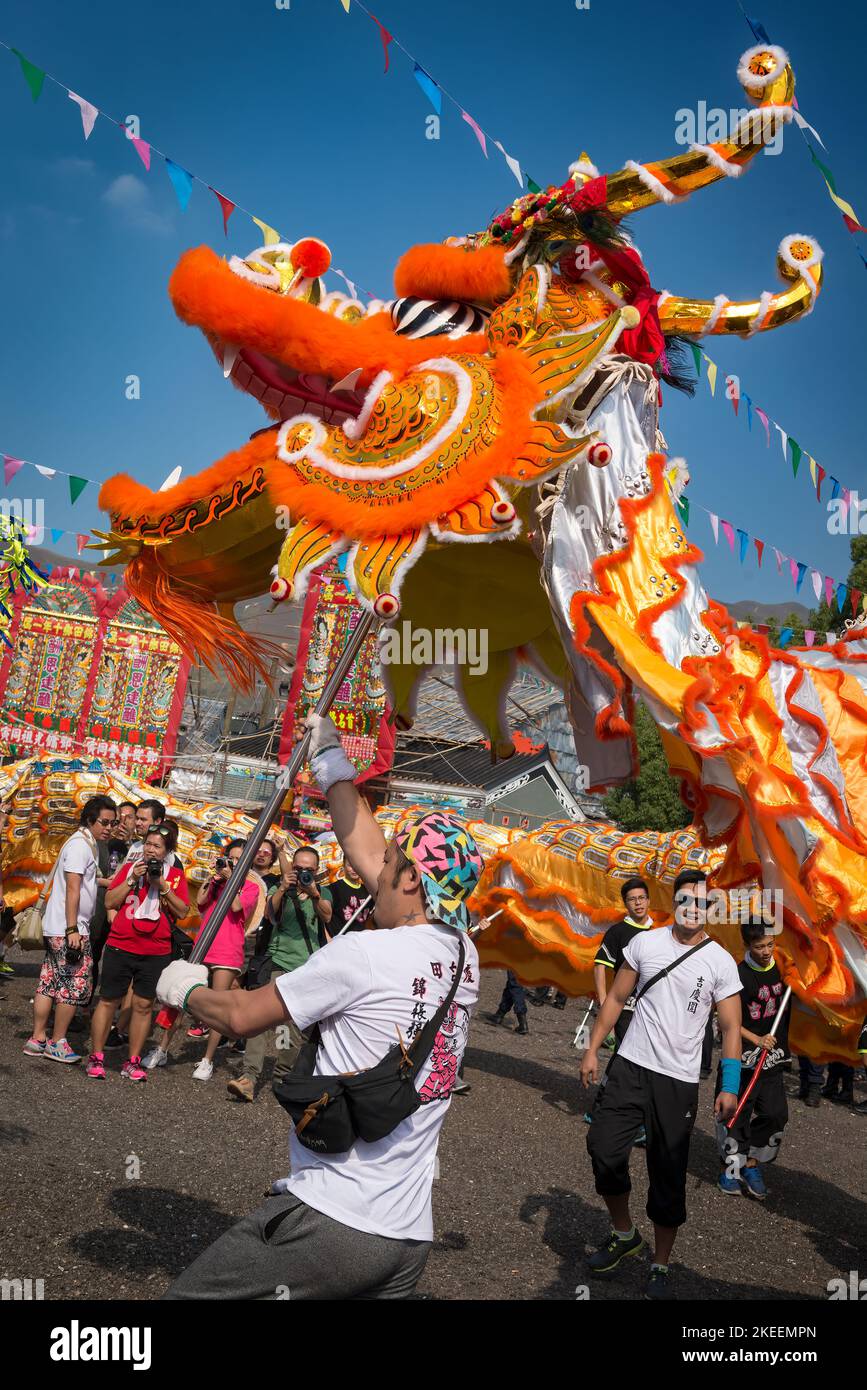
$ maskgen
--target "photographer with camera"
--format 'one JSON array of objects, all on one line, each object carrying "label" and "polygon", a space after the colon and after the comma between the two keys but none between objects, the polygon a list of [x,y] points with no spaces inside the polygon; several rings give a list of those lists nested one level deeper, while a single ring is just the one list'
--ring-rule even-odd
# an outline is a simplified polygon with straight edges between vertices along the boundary
[{"label": "photographer with camera", "polygon": [[[327,929],[332,919],[332,900],[329,888],[317,885],[316,876],[319,866],[318,852],[310,847],[299,847],[290,862],[282,850],[279,857],[282,873],[280,883],[268,900],[268,922],[260,932],[257,955],[251,963],[251,973],[257,975],[257,985],[266,985],[303,964],[330,939]],[[247,1041],[242,1076],[228,1083],[227,1090],[233,1099],[244,1102],[254,1102],[256,1087],[264,1066],[267,1034],[263,1033]],[[292,1070],[305,1037],[291,1018],[288,1023],[277,1028],[274,1082]]]},{"label": "photographer with camera", "polygon": [[99,985],[100,999],[92,1017],[91,1053],[86,1071],[90,1079],[105,1079],[104,1049],[114,1015],[132,986],[132,1009],[129,1038],[129,1058],[120,1071],[123,1078],[137,1082],[146,1080],[147,1074],[141,1064],[141,1053],[150,1031],[156,982],[173,955],[172,923],[186,916],[189,904],[188,886],[182,870],[173,862],[177,834],[172,826],[154,824],[147,832],[142,845],[142,856],[121,866],[106,894],[106,910],[116,912],[104,947]]},{"label": "photographer with camera", "polygon": [[[62,1063],[76,1063],[81,1057],[67,1044],[66,1035],[78,1005],[88,1002],[92,991],[93,965],[90,938],[90,923],[96,906],[98,871],[98,846],[113,834],[116,817],[115,803],[108,796],[98,795],[87,799],[81,811],[79,829],[63,844],[50,880],[50,889],[43,919],[43,931],[46,953],[34,1001],[34,1022],[32,1034],[23,1049],[26,1056],[47,1058]],[[52,1003],[56,1006],[52,1041],[46,1042],[46,1034]]]}]

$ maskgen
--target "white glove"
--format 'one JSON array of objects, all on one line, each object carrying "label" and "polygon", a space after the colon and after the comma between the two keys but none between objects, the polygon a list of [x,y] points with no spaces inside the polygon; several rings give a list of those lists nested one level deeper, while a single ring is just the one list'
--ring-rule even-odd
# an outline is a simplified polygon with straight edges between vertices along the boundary
[{"label": "white glove", "polygon": [[199,985],[208,986],[208,968],[202,964],[195,964],[182,960],[176,960],[169,964],[162,972],[157,983],[156,995],[161,1004],[178,1009],[182,1009],[186,998],[193,986]]},{"label": "white glove", "polygon": [[328,716],[322,716],[312,712],[306,719],[306,727],[311,731],[310,750],[310,759],[325,748],[341,748],[341,740],[334,721]]},{"label": "white glove", "polygon": [[329,717],[310,714],[306,722],[311,732],[311,741],[309,759],[311,771],[321,792],[325,795],[335,783],[342,781],[354,782],[358,774],[357,769],[344,752],[336,726]]}]

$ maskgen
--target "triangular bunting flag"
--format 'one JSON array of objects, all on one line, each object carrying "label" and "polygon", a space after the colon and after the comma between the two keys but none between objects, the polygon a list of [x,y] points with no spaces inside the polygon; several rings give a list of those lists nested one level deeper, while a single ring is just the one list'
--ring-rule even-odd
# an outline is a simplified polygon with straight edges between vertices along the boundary
[{"label": "triangular bunting flag", "polygon": [[677,501],[677,506],[683,525],[686,526],[689,524],[690,510],[690,503],[688,497],[683,496]]},{"label": "triangular bunting flag", "polygon": [[707,370],[708,382],[712,396],[715,396],[715,387],[717,375],[717,365],[706,354],[702,354],[707,365]]},{"label": "triangular bunting flag", "polygon": [[71,475],[69,477],[69,487],[71,503],[74,505],[87,485],[88,481],[87,479]]},{"label": "triangular bunting flag", "polygon": [[796,478],[802,455],[802,449],[795,439],[789,436],[788,442],[792,455],[792,462],[793,474]]},{"label": "triangular bunting flag", "polygon": [[392,35],[376,17],[371,13],[370,17],[378,27],[383,46],[385,59],[385,64],[384,71],[387,72],[389,68],[389,45],[393,39]]},{"label": "triangular bunting flag", "polygon": [[830,608],[834,592],[834,581],[830,576],[825,576],[824,583],[824,590],[825,598],[829,608]]},{"label": "triangular bunting flag", "polygon": [[442,114],[442,94],[438,84],[414,61],[413,70],[413,75],[421,89],[425,94],[438,115]]},{"label": "triangular bunting flag", "polygon": [[739,559],[741,564],[743,564],[749,542],[749,538],[746,532],[738,528],[737,532],[739,545]]},{"label": "triangular bunting flag", "polygon": [[778,573],[782,573],[782,565],[786,557],[775,547],[773,547],[777,566]]},{"label": "triangular bunting flag", "polygon": [[824,143],[815,128],[806,121],[798,110],[794,110],[793,115],[795,122],[800,129],[810,131],[821,146],[825,148]]},{"label": "triangular bunting flag", "polygon": [[732,553],[734,553],[734,529],[729,521],[723,520],[721,523],[723,532],[729,544]]},{"label": "triangular bunting flag", "polygon": [[850,599],[853,615],[857,617],[862,597],[862,591],[853,587],[850,591]]},{"label": "triangular bunting flag", "polygon": [[[826,471],[819,465],[817,465],[817,473],[818,477],[817,482],[817,500],[821,501],[821,492],[822,484],[826,476]],[[848,509],[848,500],[847,502],[847,511]]]},{"label": "triangular bunting flag", "polygon": [[792,640],[794,636],[794,630],[790,627],[786,626],[781,630],[779,638],[779,644],[780,648],[785,648]]},{"label": "triangular bunting flag", "polygon": [[166,168],[176,193],[181,210],[186,211],[190,200],[193,182],[193,176],[166,156],[165,159]]},{"label": "triangular bunting flag", "polygon": [[832,500],[836,499],[840,495],[841,485],[837,479],[832,476],[830,479],[832,486]]},{"label": "triangular bunting flag", "polygon": [[808,455],[810,472],[814,487],[817,487],[818,483],[817,474],[817,467],[816,462],[813,457]]},{"label": "triangular bunting flag", "polygon": [[764,541],[754,537],[754,545],[757,551],[758,563],[758,567],[761,568],[764,548]]},{"label": "triangular bunting flag", "polygon": [[350,10],[350,0],[339,0],[347,14],[348,14]]},{"label": "triangular bunting flag", "polygon": [[709,512],[709,518],[715,541],[718,545],[718,535],[719,519],[717,515]]},{"label": "triangular bunting flag", "polygon": [[769,35],[760,21],[745,15],[748,24],[757,42],[771,45],[771,41]]},{"label": "triangular bunting flag", "polygon": [[842,582],[837,586],[835,594],[836,603],[839,611],[842,615],[844,611],[847,591],[847,585]]},{"label": "triangular bunting flag", "polygon": [[534,194],[538,194],[541,193],[541,188],[528,174],[527,179],[527,183],[528,191]]},{"label": "triangular bunting flag", "polygon": [[229,199],[210,186],[209,186],[220,204],[224,226],[224,235],[227,235],[229,219],[235,209],[236,205]]},{"label": "triangular bunting flag", "polygon": [[99,113],[97,108],[73,92],[69,91],[68,94],[69,98],[79,106],[81,114],[85,141],[89,138]]},{"label": "triangular bunting flag", "polygon": [[523,175],[518,161],[508,154],[502,145],[499,141],[495,141],[496,147],[501,151],[508,166],[518,182],[520,187],[523,188]]},{"label": "triangular bunting flag", "polygon": [[23,75],[30,89],[33,101],[37,101],[41,93],[45,78],[45,72],[33,64],[16,48],[12,48],[11,52],[18,58]]},{"label": "triangular bunting flag", "polygon": [[90,539],[89,534],[78,533],[76,537],[78,554],[80,554],[84,548],[88,543]]},{"label": "triangular bunting flag", "polygon": [[798,575],[796,583],[796,592],[799,593],[801,588],[807,567],[805,563],[799,562],[797,566]]},{"label": "triangular bunting flag", "polygon": [[781,444],[784,461],[788,460],[787,450],[788,438],[787,434],[776,422],[772,422],[780,435],[781,439]]},{"label": "triangular bunting flag", "polygon": [[20,459],[3,454],[4,468],[4,481],[7,486],[24,465],[24,461]]},{"label": "triangular bunting flag", "polygon": [[738,379],[734,376],[729,375],[726,379],[726,392],[727,398],[731,400],[736,417],[738,412],[740,397],[740,392]]},{"label": "triangular bunting flag", "polygon": [[743,393],[742,398],[746,404],[748,429],[750,432],[752,428],[752,402],[750,397],[745,393]]},{"label": "triangular bunting flag", "polygon": [[697,379],[701,379],[701,365],[703,353],[695,343],[689,342],[688,345],[693,355],[695,366],[695,370]]},{"label": "triangular bunting flag", "polygon": [[44,466],[38,465],[34,465],[37,471],[45,478],[52,478],[56,476],[57,470]]},{"label": "triangular bunting flag", "polygon": [[790,558],[789,561],[790,570],[793,582],[794,583],[798,583],[798,575],[799,567],[798,563],[794,558]]},{"label": "triangular bunting flag", "polygon": [[52,543],[57,544],[61,539],[65,533],[62,528],[52,528],[51,533]]},{"label": "triangular bunting flag", "polygon": [[770,448],[769,423],[769,418],[765,412],[759,407],[755,407],[755,411],[762,423],[766,433],[766,446]]},{"label": "triangular bunting flag", "polygon": [[821,599],[822,585],[822,576],[815,570],[811,570],[811,579],[816,597],[817,601]]},{"label": "triangular bunting flag", "polygon": [[267,246],[279,243],[280,239],[280,234],[273,228],[256,217],[250,218],[260,229],[263,235],[263,244]]},{"label": "triangular bunting flag", "polygon": [[486,158],[488,157],[486,142],[486,138],[484,133],[473,118],[466,111],[461,110],[462,119],[468,123],[475,134]]},{"label": "triangular bunting flag", "polygon": [[814,642],[815,636],[816,635],[815,630],[805,629],[804,632],[804,636],[807,647],[812,647]]},{"label": "triangular bunting flag", "polygon": [[150,172],[151,156],[151,147],[147,142],[137,137],[131,137],[131,140],[146,170]]}]

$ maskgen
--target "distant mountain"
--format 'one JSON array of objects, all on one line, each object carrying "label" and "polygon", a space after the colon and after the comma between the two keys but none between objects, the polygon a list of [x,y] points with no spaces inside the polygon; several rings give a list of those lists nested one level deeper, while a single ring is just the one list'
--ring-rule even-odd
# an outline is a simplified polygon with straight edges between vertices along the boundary
[{"label": "distant mountain", "polygon": [[746,599],[725,605],[731,615],[742,621],[752,618],[756,623],[766,623],[772,618],[781,624],[793,613],[803,624],[807,621],[810,609],[799,602],[785,602],[770,604]]}]

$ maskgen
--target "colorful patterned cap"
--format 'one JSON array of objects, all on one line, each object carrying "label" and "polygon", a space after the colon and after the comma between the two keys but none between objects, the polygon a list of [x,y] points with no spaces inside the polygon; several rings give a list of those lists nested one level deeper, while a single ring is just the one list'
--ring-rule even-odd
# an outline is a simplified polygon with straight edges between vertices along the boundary
[{"label": "colorful patterned cap", "polygon": [[433,812],[414,821],[396,832],[395,839],[400,849],[415,865],[420,872],[425,899],[432,917],[460,930],[468,930],[471,922],[465,903],[477,885],[483,866],[483,860],[473,837],[459,821],[442,812]]}]

